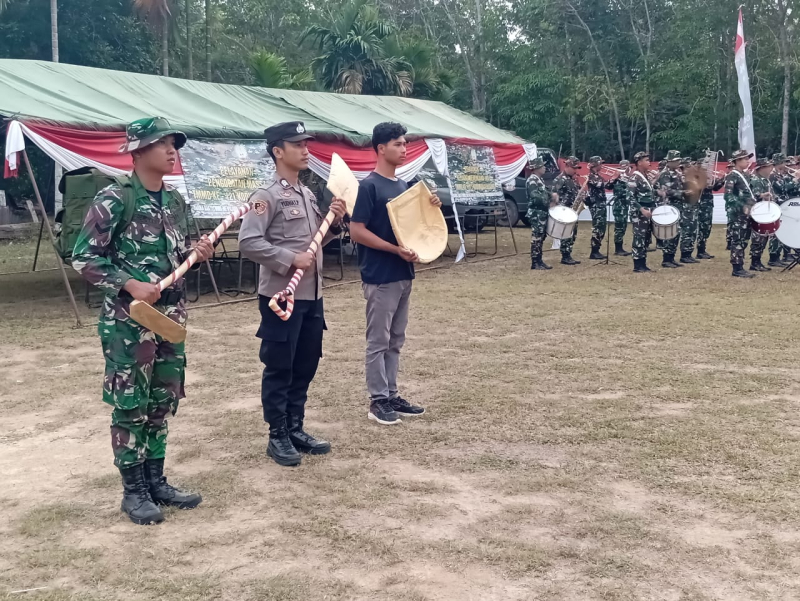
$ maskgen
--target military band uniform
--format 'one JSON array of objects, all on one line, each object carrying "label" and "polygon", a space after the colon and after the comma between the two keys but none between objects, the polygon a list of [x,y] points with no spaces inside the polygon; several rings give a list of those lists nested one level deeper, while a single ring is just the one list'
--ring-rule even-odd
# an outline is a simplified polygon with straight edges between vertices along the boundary
[{"label": "military band uniform", "polygon": [[629,196],[629,187],[630,177],[622,174],[606,186],[612,190],[613,206],[613,213],[615,225],[614,232],[615,254],[623,256],[628,254],[622,247],[627,229],[630,205]]},{"label": "military band uniform", "polygon": [[707,242],[710,237],[712,228],[714,205],[714,192],[719,191],[724,185],[724,178],[716,178],[709,186],[705,187],[701,195],[697,208],[697,259],[707,259],[714,258],[707,251]]},{"label": "military band uniform", "polygon": [[531,256],[532,268],[542,262],[543,243],[546,236],[547,223],[549,214],[550,196],[542,179],[537,174],[533,174],[526,180],[526,190],[528,201],[528,210],[526,216],[531,225]]},{"label": "military band uniform", "polygon": [[591,250],[595,255],[599,254],[602,243],[606,233],[607,225],[607,209],[605,192],[606,184],[599,173],[592,172],[588,175],[586,205],[590,210],[592,222]]},{"label": "military band uniform", "polygon": [[[691,223],[691,213],[684,211],[684,198],[683,177],[679,170],[667,168],[660,175],[656,182],[655,189],[666,193],[662,198],[662,204],[673,206],[680,211],[681,217],[679,234],[670,240],[663,241],[663,266],[677,266],[674,260],[679,241],[685,235],[692,239],[686,226]],[[683,218],[686,213],[686,219]]]},{"label": "military band uniform", "polygon": [[747,247],[750,236],[750,226],[748,221],[749,211],[755,201],[745,175],[734,168],[725,178],[725,190],[724,195],[730,235],[730,261],[734,268],[734,274],[743,272],[744,253]]},{"label": "military band uniform", "polygon": [[[788,172],[780,172],[776,168],[770,176],[770,180],[775,196],[774,200],[780,205],[792,198],[797,197],[800,192],[800,185],[796,179]],[[780,242],[774,234],[769,244],[770,263],[779,263],[781,254],[788,255],[791,249],[780,243]],[[780,153],[776,153],[773,157],[773,162],[777,165],[786,163],[786,156]]]},{"label": "military band uniform", "polygon": [[[751,246],[750,250],[751,264],[750,269],[756,271],[769,271],[768,267],[763,266],[761,259],[769,240],[769,235],[764,235],[760,234],[751,228]],[[754,196],[755,202],[765,201],[771,199],[771,191],[769,179],[758,175],[753,175],[750,179],[750,188]]]},{"label": "military band uniform", "polygon": [[[574,177],[563,172],[553,181],[553,190],[558,196],[558,201],[560,205],[573,208],[577,196],[579,191],[579,187]],[[578,226],[576,222],[575,230],[572,236],[561,240],[560,243],[560,249],[562,256],[562,262],[571,258],[571,255],[577,235]]]},{"label": "military band uniform", "polygon": [[644,209],[652,211],[655,207],[653,188],[646,176],[637,170],[630,179],[628,185],[628,190],[630,206],[629,214],[633,232],[632,253],[635,271],[647,271],[646,264],[648,235],[651,231],[651,218],[644,216],[640,209]]}]

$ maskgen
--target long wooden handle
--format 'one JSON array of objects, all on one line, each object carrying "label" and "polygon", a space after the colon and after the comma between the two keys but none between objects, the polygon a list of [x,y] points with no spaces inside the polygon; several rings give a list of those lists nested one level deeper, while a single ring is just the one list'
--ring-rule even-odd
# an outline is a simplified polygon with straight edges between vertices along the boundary
[{"label": "long wooden handle", "polygon": [[[208,234],[208,239],[212,244],[217,241],[222,234],[236,221],[249,212],[253,207],[253,203],[247,203],[234,211],[221,222],[214,231]],[[184,276],[189,269],[197,262],[198,256],[196,250],[192,250],[188,258],[172,273],[157,284],[159,291],[163,291],[174,283],[178,279]]]},{"label": "long wooden handle", "polygon": [[[296,269],[286,288],[272,297],[269,303],[270,308],[276,313],[281,320],[286,321],[290,318],[293,312],[294,304],[294,293],[304,274],[304,270]],[[333,211],[329,211],[319,228],[312,241],[307,251],[315,256],[333,221],[336,217]],[[279,303],[286,302],[286,310],[282,309]]]}]

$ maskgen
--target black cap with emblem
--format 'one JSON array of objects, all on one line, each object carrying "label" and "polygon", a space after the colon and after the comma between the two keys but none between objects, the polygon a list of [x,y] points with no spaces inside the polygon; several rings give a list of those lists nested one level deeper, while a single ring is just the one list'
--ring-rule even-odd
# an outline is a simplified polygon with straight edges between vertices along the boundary
[{"label": "black cap with emblem", "polygon": [[264,134],[268,145],[281,141],[296,142],[307,140],[314,139],[314,136],[308,134],[302,122],[283,122],[264,129]]}]

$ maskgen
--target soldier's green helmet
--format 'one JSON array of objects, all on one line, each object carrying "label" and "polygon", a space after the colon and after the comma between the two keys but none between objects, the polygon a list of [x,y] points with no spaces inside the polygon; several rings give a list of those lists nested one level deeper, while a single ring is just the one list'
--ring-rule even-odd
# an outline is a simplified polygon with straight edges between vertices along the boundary
[{"label": "soldier's green helmet", "polygon": [[150,117],[136,120],[129,124],[126,129],[126,142],[120,148],[120,153],[129,153],[135,150],[143,148],[169,135],[173,135],[175,139],[175,148],[180,149],[186,144],[187,137],[184,133],[172,127],[167,119],[160,117]]}]

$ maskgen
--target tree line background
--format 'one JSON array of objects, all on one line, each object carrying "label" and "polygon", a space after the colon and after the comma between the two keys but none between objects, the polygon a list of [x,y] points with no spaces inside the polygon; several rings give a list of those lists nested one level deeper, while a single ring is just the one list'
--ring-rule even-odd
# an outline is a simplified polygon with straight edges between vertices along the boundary
[{"label": "tree line background", "polygon": [[[56,46],[60,62],[224,83],[355,93],[401,95],[444,101],[543,146],[584,159],[596,153],[613,162],[643,149],[660,158],[671,147],[697,156],[706,148],[723,150],[727,156],[736,148],[740,105],[733,62],[738,0],[358,0],[0,0],[0,57],[50,60]],[[756,0],[743,7],[758,154],[780,151],[798,155],[800,86],[795,83],[798,0]],[[52,26],[57,11],[57,32]]]}]

